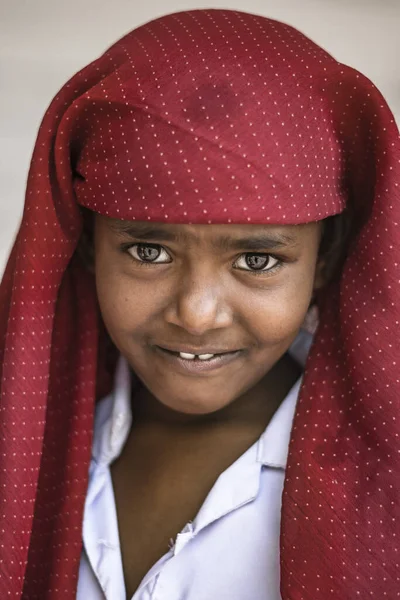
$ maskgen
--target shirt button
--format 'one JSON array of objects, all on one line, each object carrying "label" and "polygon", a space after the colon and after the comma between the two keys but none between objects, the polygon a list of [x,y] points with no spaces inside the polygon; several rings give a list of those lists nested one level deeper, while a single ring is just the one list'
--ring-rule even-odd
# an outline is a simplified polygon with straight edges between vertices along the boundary
[{"label": "shirt button", "polygon": [[189,524],[188,522],[180,533],[182,534],[190,532],[193,532],[193,525],[190,521]]}]

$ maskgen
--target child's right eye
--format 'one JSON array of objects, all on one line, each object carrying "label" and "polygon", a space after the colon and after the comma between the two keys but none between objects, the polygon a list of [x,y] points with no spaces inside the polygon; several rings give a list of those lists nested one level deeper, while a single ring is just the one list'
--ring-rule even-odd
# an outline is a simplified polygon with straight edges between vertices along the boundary
[{"label": "child's right eye", "polygon": [[[157,244],[153,244],[136,243],[124,248],[132,257],[136,261],[141,265],[164,264],[171,262],[170,257],[166,251],[163,247]],[[163,252],[170,260],[158,260]]]}]

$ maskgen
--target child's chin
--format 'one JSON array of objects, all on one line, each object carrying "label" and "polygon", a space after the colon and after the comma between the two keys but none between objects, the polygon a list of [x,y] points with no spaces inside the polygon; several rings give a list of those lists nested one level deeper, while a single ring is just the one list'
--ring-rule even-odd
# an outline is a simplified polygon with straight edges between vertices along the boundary
[{"label": "child's chin", "polygon": [[217,403],[216,402],[210,403],[210,399],[204,400],[198,399],[191,397],[190,400],[184,400],[180,401],[176,399],[170,401],[167,399],[158,399],[162,404],[169,409],[177,413],[188,416],[204,416],[213,414],[223,409],[230,403],[228,399],[226,399]]}]

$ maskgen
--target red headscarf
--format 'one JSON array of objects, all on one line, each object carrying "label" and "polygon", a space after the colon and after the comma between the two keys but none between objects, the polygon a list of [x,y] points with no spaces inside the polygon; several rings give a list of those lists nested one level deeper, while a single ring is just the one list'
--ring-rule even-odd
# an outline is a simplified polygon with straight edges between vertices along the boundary
[{"label": "red headscarf", "polygon": [[24,215],[1,285],[0,308],[1,394],[0,415],[0,586],[2,598],[67,600],[75,598],[82,539],[81,527],[91,451],[93,412],[106,373],[94,283],[74,253],[83,227],[79,204],[110,217],[176,223],[294,224],[323,219],[352,205],[359,231],[351,246],[340,280],[335,280],[319,298],[320,323],[307,365],[291,437],[283,497],[281,543],[281,592],[283,600],[339,600],[393,599],[400,594],[400,531],[399,348],[400,259],[399,136],[391,112],[373,84],[360,73],[341,64],[293,28],[262,17],[229,10],[196,10],[169,15],[137,28],[110,48],[106,53],[72,78],[51,103],[40,128],[29,175]]}]

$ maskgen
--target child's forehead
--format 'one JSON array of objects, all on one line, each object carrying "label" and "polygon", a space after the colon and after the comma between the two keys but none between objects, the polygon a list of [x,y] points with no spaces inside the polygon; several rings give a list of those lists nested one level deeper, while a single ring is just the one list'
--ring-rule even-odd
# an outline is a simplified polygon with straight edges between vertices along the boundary
[{"label": "child's forehead", "polygon": [[195,243],[208,242],[223,246],[242,242],[253,239],[264,239],[266,243],[270,240],[271,244],[280,245],[296,245],[312,233],[320,229],[320,222],[293,225],[281,224],[235,224],[229,223],[215,224],[169,223],[145,221],[133,221],[114,219],[106,217],[100,217],[106,221],[106,226],[116,233],[144,239],[160,239],[185,243]]}]

